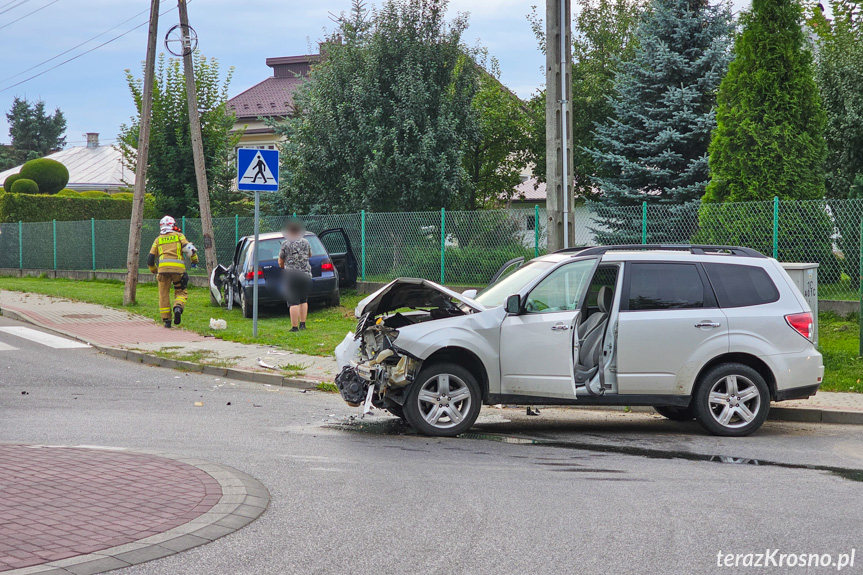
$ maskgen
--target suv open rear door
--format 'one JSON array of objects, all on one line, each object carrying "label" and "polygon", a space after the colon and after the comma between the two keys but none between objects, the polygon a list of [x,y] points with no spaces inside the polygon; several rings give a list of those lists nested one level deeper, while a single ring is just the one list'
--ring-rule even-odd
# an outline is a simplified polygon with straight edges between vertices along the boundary
[{"label": "suv open rear door", "polygon": [[326,248],[338,272],[340,287],[352,287],[356,285],[358,273],[358,267],[357,260],[353,252],[350,240],[343,228],[334,228],[323,231],[317,235]]}]

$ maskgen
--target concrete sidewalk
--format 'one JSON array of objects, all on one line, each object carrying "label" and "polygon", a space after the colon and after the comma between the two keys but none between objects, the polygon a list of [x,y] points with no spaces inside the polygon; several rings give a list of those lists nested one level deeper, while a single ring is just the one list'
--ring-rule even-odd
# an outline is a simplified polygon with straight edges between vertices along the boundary
[{"label": "concrete sidewalk", "polygon": [[[204,336],[179,328],[168,329],[143,316],[97,305],[37,294],[0,290],[0,311],[2,315],[30,323],[88,343],[110,355],[154,365],[183,369],[273,385],[313,386],[320,382],[333,380],[337,370],[334,358],[302,355],[274,346],[241,344],[218,339],[214,336]],[[258,359],[273,368],[262,367]]]},{"label": "concrete sidewalk", "polygon": [[[322,381],[332,382],[338,371],[334,358],[300,355],[275,346],[253,345],[230,342],[180,329],[167,329],[145,317],[97,305],[37,294],[0,290],[0,313],[86,342],[112,356],[144,363],[273,385],[311,387]],[[820,391],[812,398],[782,402],[771,407],[770,418],[776,420],[849,424],[863,424],[863,394]],[[259,359],[276,369],[261,367]]]}]

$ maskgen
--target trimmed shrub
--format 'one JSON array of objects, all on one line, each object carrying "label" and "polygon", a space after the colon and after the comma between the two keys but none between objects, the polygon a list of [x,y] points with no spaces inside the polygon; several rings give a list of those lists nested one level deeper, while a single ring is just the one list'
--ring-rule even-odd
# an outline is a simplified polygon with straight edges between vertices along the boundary
[{"label": "trimmed shrub", "polygon": [[32,160],[24,164],[20,171],[21,176],[35,181],[38,185],[41,193],[48,195],[52,195],[57,193],[64,189],[69,180],[69,173],[67,168],[61,163],[51,159],[45,158]]},{"label": "trimmed shrub", "polygon": [[40,192],[38,185],[35,181],[25,178],[18,178],[13,183],[11,187],[11,193],[16,194],[25,194],[34,195]]},{"label": "trimmed shrub", "polygon": [[110,195],[111,199],[119,200],[132,201],[134,198],[134,194],[129,192],[121,192],[119,193],[115,193]]},{"label": "trimmed shrub", "polygon": [[22,177],[19,172],[8,176],[4,182],[3,187],[5,191],[11,193],[11,187],[14,182]]},{"label": "trimmed shrub", "polygon": [[[100,220],[128,220],[131,215],[132,202],[108,198],[63,197],[56,195],[35,195],[0,193],[0,222],[39,222],[55,220],[60,221],[80,221],[94,218]],[[155,219],[160,217],[155,208],[154,198],[149,195],[145,197],[144,218]]]},{"label": "trimmed shrub", "polygon": [[62,190],[55,195],[58,197],[70,197],[77,198],[81,197],[80,193],[76,191],[67,188],[67,189]]},{"label": "trimmed shrub", "polygon": [[109,197],[109,194],[103,191],[93,190],[88,191],[83,191],[79,193],[80,197],[91,198],[105,198]]}]

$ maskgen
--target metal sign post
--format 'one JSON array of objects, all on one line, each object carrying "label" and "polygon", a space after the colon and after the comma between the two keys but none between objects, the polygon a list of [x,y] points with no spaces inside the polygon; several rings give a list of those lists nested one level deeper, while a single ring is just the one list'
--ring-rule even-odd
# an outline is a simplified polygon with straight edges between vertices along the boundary
[{"label": "metal sign post", "polygon": [[237,185],[239,191],[255,191],[254,229],[253,260],[252,278],[253,286],[253,338],[258,336],[258,303],[259,283],[261,275],[259,271],[259,256],[258,252],[260,225],[260,191],[266,191],[273,192],[278,191],[279,152],[275,150],[240,148],[237,152]]},{"label": "metal sign post", "polygon": [[257,337],[258,333],[258,295],[259,289],[257,272],[259,265],[258,253],[259,237],[260,201],[260,191],[256,190],[254,194],[255,199],[254,216],[254,235],[253,258],[253,337]]}]

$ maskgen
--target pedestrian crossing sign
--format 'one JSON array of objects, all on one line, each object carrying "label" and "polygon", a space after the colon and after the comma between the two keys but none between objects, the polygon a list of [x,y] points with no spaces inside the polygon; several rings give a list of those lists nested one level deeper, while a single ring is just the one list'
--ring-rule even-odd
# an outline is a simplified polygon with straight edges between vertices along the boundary
[{"label": "pedestrian crossing sign", "polygon": [[246,148],[238,148],[237,153],[237,188],[241,191],[278,191],[279,157],[278,150]]}]

